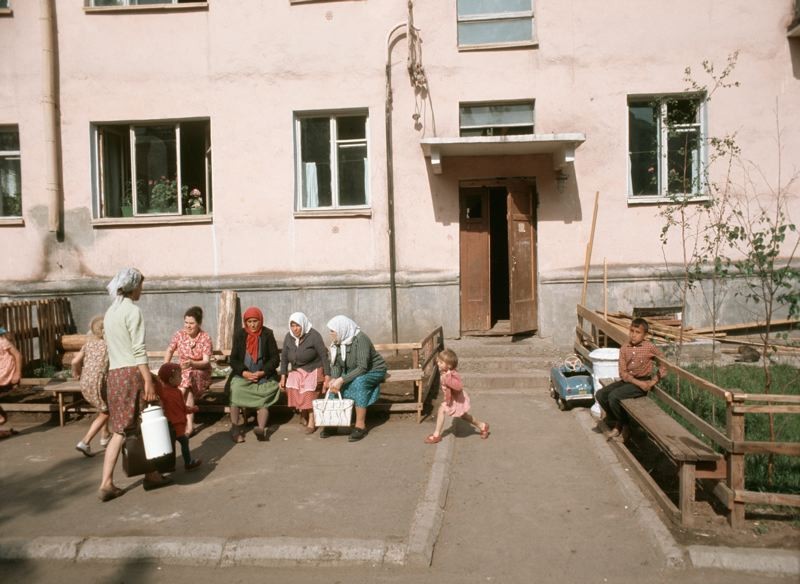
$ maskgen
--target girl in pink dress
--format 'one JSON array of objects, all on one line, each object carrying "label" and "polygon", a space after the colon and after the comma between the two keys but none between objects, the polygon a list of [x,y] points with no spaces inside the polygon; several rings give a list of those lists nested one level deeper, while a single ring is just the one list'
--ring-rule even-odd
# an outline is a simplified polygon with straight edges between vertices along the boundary
[{"label": "girl in pink dress", "polygon": [[[22,356],[20,352],[6,336],[8,331],[4,327],[0,326],[0,389],[10,389],[20,382],[22,367]],[[0,432],[0,439],[7,438],[18,432],[12,429],[2,429]],[[0,408],[0,425],[5,423],[7,419],[4,409]]]},{"label": "girl in pink dress", "polygon": [[437,364],[440,374],[441,387],[444,394],[444,400],[437,411],[437,419],[434,433],[425,438],[425,444],[435,444],[442,440],[442,432],[446,415],[463,419],[478,430],[482,439],[487,439],[490,433],[488,423],[479,421],[468,413],[470,409],[470,398],[463,389],[463,383],[460,375],[457,371],[458,358],[454,351],[446,349],[438,353]]},{"label": "girl in pink dress", "polygon": [[184,327],[175,333],[165,353],[164,363],[171,362],[173,354],[177,353],[182,371],[179,388],[183,394],[187,407],[192,412],[187,415],[186,436],[192,436],[194,429],[194,411],[195,401],[207,391],[211,382],[211,366],[212,344],[210,336],[201,329],[203,314],[202,308],[194,306],[187,310],[184,316]]}]

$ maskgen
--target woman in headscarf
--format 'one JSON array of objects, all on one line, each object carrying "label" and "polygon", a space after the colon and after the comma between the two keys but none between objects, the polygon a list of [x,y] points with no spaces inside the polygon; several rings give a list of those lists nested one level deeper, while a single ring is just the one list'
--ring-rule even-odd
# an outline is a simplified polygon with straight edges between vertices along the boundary
[{"label": "woman in headscarf", "polygon": [[[387,366],[381,355],[377,352],[368,336],[362,332],[356,323],[346,316],[338,315],[326,323],[332,338],[330,351],[332,370],[332,378],[328,386],[331,391],[340,392],[343,397],[353,399],[356,412],[356,421],[349,437],[350,442],[360,441],[366,434],[365,423],[367,407],[377,401],[380,391],[380,385],[386,378]],[[334,429],[325,427],[320,434],[320,438],[327,438],[335,433]]]},{"label": "woman in headscarf", "polygon": [[[109,362],[109,369],[107,379],[108,427],[112,437],[105,450],[102,480],[98,495],[103,502],[119,497],[125,492],[113,484],[113,473],[124,439],[125,432],[135,428],[138,415],[145,403],[158,400],[149,368],[145,344],[145,326],[141,311],[134,303],[141,297],[144,277],[140,271],[134,268],[126,268],[121,270],[107,286],[109,293],[115,300],[104,315],[104,332]],[[155,470],[145,474],[143,485],[146,491],[172,484],[172,480]]]},{"label": "woman in headscarf", "polygon": [[263,326],[263,314],[257,307],[250,307],[243,314],[243,328],[235,331],[230,359],[231,373],[227,383],[230,393],[231,436],[234,442],[244,442],[243,424],[245,420],[241,418],[241,408],[257,408],[257,427],[253,429],[258,441],[267,441],[268,407],[278,400],[280,392],[276,371],[279,361],[277,344],[272,330]]},{"label": "woman in headscarf", "polygon": [[[298,411],[305,426],[305,433],[312,434],[316,429],[313,413],[313,400],[319,396],[319,388],[330,381],[330,366],[327,349],[319,332],[314,329],[305,314],[301,312],[295,312],[289,318],[289,331],[285,337],[281,354],[280,379],[280,388],[286,390],[288,405]],[[287,370],[291,363],[291,371]]]}]

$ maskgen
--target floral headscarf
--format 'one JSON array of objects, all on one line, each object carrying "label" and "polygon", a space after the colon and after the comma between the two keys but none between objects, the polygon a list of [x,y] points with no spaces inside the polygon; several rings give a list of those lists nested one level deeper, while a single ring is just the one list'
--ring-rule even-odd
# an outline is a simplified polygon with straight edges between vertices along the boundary
[{"label": "floral headscarf", "polygon": [[[290,315],[289,322],[289,331],[292,337],[294,338],[296,346],[299,346],[300,339],[307,334],[312,329],[312,324],[303,312],[295,312]],[[292,322],[300,326],[302,331],[301,335],[299,337],[294,335],[291,328]]]},{"label": "floral headscarf", "polygon": [[[246,351],[251,357],[254,362],[258,360],[260,338],[263,326],[263,313],[257,307],[250,307],[243,313],[243,327],[247,336],[246,341]],[[253,333],[246,327],[245,323],[249,318],[254,318],[258,320],[258,327],[257,332]]]},{"label": "floral headscarf", "polygon": [[339,315],[332,318],[327,324],[328,329],[336,333],[337,340],[333,342],[330,347],[331,363],[335,362],[337,350],[341,350],[342,361],[345,361],[347,348],[352,342],[355,337],[360,331],[359,326],[351,319],[343,315]]}]

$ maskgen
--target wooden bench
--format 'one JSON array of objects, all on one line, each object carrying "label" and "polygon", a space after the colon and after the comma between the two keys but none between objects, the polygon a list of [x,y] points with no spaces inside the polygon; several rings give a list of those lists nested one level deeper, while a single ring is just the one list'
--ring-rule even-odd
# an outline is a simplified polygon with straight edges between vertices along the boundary
[{"label": "wooden bench", "polygon": [[[725,477],[724,457],[691,433],[659,406],[654,399],[646,396],[641,398],[633,398],[621,400],[621,405],[629,415],[650,437],[654,443],[672,462],[677,467],[679,492],[677,508],[650,476],[624,447],[619,450],[625,453],[629,463],[640,471],[645,482],[667,513],[684,527],[690,527],[693,523],[693,505],[695,498],[695,484],[697,479],[719,479]],[[614,380],[601,380],[601,384],[604,386]],[[654,388],[650,393],[657,394],[662,390]]]}]

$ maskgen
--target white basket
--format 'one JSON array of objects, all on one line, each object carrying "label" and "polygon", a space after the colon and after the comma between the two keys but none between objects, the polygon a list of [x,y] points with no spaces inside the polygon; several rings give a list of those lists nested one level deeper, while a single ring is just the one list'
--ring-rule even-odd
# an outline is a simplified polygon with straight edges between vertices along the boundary
[{"label": "white basket", "polygon": [[329,390],[323,399],[317,399],[313,400],[313,405],[314,421],[316,426],[350,426],[351,422],[354,400],[341,397],[340,392],[337,399],[330,399],[331,393]]}]

